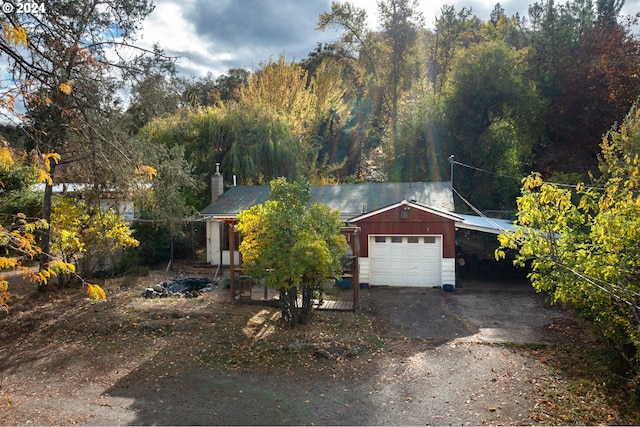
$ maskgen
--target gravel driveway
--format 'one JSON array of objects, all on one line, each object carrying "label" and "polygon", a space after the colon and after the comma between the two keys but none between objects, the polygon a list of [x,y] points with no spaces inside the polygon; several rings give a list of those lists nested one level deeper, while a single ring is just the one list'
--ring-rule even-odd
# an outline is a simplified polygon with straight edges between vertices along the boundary
[{"label": "gravel driveway", "polygon": [[399,338],[398,344],[370,360],[368,370],[351,373],[347,370],[321,377],[283,377],[253,373],[224,373],[209,370],[178,372],[174,375],[154,380],[155,393],[141,397],[153,374],[149,372],[137,372],[140,387],[114,388],[106,393],[113,399],[120,399],[125,410],[119,413],[110,408],[108,418],[97,417],[97,423],[150,424],[225,424],[246,425],[255,424],[278,425],[286,424],[329,425],[429,425],[496,424],[525,425],[533,423],[530,415],[536,400],[543,392],[540,379],[548,374],[545,367],[522,352],[497,343],[537,343],[545,340],[545,326],[566,315],[560,310],[551,308],[526,283],[492,284],[475,282],[449,293],[438,289],[380,288],[364,290],[361,294],[362,311],[368,315],[382,334]]},{"label": "gravel driveway", "polygon": [[562,318],[566,316],[565,312],[545,303],[544,297],[534,291],[530,284],[524,281],[493,282],[469,281],[452,292],[445,292],[439,289],[403,288],[376,288],[364,293],[362,302],[364,306],[364,310],[380,320],[380,326],[387,332],[413,338],[421,338],[443,342],[455,341],[501,343],[509,342],[520,343],[544,341],[545,337],[542,327],[551,323],[554,318]]}]

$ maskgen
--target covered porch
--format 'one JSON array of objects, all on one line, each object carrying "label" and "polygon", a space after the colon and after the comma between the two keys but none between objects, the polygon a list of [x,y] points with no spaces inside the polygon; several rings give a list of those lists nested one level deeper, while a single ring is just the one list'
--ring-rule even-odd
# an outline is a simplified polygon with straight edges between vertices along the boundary
[{"label": "covered porch", "polygon": [[[359,238],[360,227],[355,226],[342,226],[341,233],[349,243],[350,251],[343,264],[342,280],[339,284],[329,280],[318,288],[318,298],[314,299],[313,304],[314,309],[327,310],[356,311],[358,306],[359,290],[359,277],[358,258],[360,253]],[[252,278],[242,275],[242,263],[240,254],[235,251],[229,251],[230,293],[230,300],[235,303],[239,302],[253,304],[278,305],[279,291],[256,283]],[[233,248],[236,244],[237,222],[236,217],[223,219],[228,225],[229,246]]]}]

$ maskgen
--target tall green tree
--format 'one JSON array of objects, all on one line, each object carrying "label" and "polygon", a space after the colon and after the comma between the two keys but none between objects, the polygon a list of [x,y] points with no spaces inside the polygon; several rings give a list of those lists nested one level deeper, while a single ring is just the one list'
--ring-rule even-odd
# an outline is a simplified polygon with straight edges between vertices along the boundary
[{"label": "tall green tree", "polygon": [[136,135],[144,125],[154,118],[167,116],[175,113],[181,105],[180,82],[177,76],[176,68],[173,60],[165,57],[157,44],[153,51],[153,56],[141,59],[139,66],[142,73],[134,73],[134,80],[131,90],[131,99],[125,114],[130,123],[130,135]]},{"label": "tall green tree", "polygon": [[242,237],[240,251],[243,258],[243,271],[258,280],[263,279],[266,286],[279,290],[282,318],[293,327],[307,322],[311,314],[313,291],[326,281],[339,276],[342,270],[341,257],[347,253],[348,247],[346,240],[340,233],[341,224],[338,212],[320,204],[308,205],[311,198],[311,190],[308,181],[300,180],[292,183],[281,178],[271,181],[270,200],[238,214],[238,229]]},{"label": "tall green tree", "polygon": [[499,2],[492,11],[490,20],[485,24],[480,27],[480,33],[485,41],[494,40],[500,40],[517,49],[523,49],[529,45],[529,40],[524,26],[524,22],[517,13],[515,16],[507,17]]},{"label": "tall green tree", "polygon": [[326,12],[320,15],[316,28],[323,31],[328,28],[342,30],[339,41],[354,57],[359,55],[367,57],[366,60],[370,62],[372,69],[375,69],[373,54],[370,50],[367,39],[369,31],[367,24],[367,14],[365,9],[359,8],[348,2],[340,2],[332,1],[331,8],[331,12]]},{"label": "tall green tree", "polygon": [[134,196],[139,206],[143,220],[150,220],[166,230],[168,238],[169,256],[167,270],[172,269],[174,258],[174,246],[177,239],[182,236],[184,225],[194,218],[197,212],[202,206],[194,206],[193,199],[197,199],[201,184],[196,178],[192,166],[186,159],[184,153],[185,147],[181,145],[167,146],[149,137],[145,138],[140,136],[139,144],[147,149],[143,150],[147,161],[151,161],[155,166],[153,173],[155,174],[149,186],[142,186],[136,191]]},{"label": "tall green tree", "polygon": [[450,164],[447,160],[450,154],[449,146],[444,144],[443,131],[447,128],[443,125],[442,103],[431,92],[426,92],[414,102],[404,104],[400,111],[400,118],[398,122],[398,140],[393,160],[391,161],[390,176],[391,181],[414,182],[444,181],[449,179]]},{"label": "tall green tree", "polygon": [[476,170],[464,169],[457,170],[453,185],[469,198],[474,205],[481,209],[509,208],[517,194],[517,182],[511,179],[495,181],[496,174],[519,176],[526,170],[530,154],[544,134],[539,126],[544,110],[544,103],[537,93],[535,84],[528,77],[527,50],[516,50],[500,40],[475,44],[459,52],[454,63],[450,86],[446,95],[444,111],[447,143],[447,148],[459,161],[490,172],[495,175],[482,174]]},{"label": "tall green tree", "polygon": [[445,5],[441,7],[440,14],[436,19],[435,23],[434,36],[430,49],[428,68],[429,79],[431,82],[434,94],[438,94],[447,82],[447,78],[457,50],[461,47],[468,38],[465,34],[469,34],[473,24],[478,19],[472,16],[472,11],[466,7],[456,12],[454,6],[450,5]]},{"label": "tall green tree", "polygon": [[357,93],[358,99],[355,105],[355,120],[353,129],[354,141],[357,145],[356,153],[360,160],[358,175],[366,178],[366,165],[384,143],[383,155],[388,159],[394,159],[397,141],[396,136],[399,106],[402,96],[411,86],[415,78],[416,68],[411,67],[417,38],[423,26],[422,17],[418,10],[416,1],[400,0],[378,1],[382,31],[378,33],[372,32],[366,24],[366,12],[347,2],[343,3],[333,2],[331,12],[321,14],[318,25],[319,29],[334,28],[342,31],[339,42],[353,52],[358,59],[358,77],[357,84],[360,88]]},{"label": "tall green tree", "polygon": [[388,97],[390,104],[389,134],[394,153],[397,143],[398,104],[404,91],[411,86],[412,73],[408,69],[408,57],[416,42],[418,31],[423,25],[423,18],[418,9],[418,0],[384,0],[378,2],[378,7],[383,30],[382,34],[386,43],[387,61],[388,66],[387,87],[389,91]]},{"label": "tall green tree", "polygon": [[238,100],[240,96],[240,92],[248,83],[251,73],[247,70],[243,68],[232,68],[228,70],[228,74],[222,75],[216,78],[215,85],[219,94],[220,100],[225,101],[234,100]]},{"label": "tall green tree", "polygon": [[351,54],[354,61],[352,84],[356,101],[354,106],[353,117],[349,124],[350,128],[353,157],[356,158],[356,174],[359,179],[367,179],[367,166],[374,151],[382,144],[387,127],[386,98],[384,73],[380,70],[389,65],[381,60],[382,41],[380,35],[371,31],[367,24],[367,15],[365,9],[359,8],[348,2],[332,2],[331,12],[320,14],[317,29],[333,28],[341,31],[339,39],[336,43],[347,52]]}]

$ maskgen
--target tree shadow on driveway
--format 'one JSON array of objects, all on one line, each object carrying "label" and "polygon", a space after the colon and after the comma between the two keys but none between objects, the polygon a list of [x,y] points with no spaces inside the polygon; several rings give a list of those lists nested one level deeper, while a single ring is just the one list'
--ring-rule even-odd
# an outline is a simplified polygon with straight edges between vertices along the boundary
[{"label": "tree shadow on driveway", "polygon": [[313,375],[302,366],[288,372],[277,366],[272,369],[231,370],[177,360],[170,370],[165,367],[166,357],[160,353],[139,366],[106,391],[105,395],[122,404],[112,406],[109,423],[140,425],[170,424],[191,425],[266,425],[321,424],[326,425],[509,424],[516,425],[531,424],[530,411],[534,405],[540,376],[544,369],[538,362],[506,347],[492,344],[506,342],[538,342],[544,340],[544,326],[564,315],[562,310],[551,307],[526,283],[497,283],[467,282],[464,287],[451,292],[429,288],[373,288],[362,291],[360,309],[390,345],[383,353],[362,355],[366,360],[340,362],[335,360],[316,360]]}]

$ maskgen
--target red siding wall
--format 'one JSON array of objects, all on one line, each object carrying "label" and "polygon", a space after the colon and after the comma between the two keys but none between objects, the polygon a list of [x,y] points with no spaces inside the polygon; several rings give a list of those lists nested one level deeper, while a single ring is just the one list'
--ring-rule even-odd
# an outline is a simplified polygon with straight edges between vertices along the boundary
[{"label": "red siding wall", "polygon": [[[368,247],[369,235],[443,235],[443,258],[455,258],[455,221],[415,208],[406,205],[402,205],[395,208],[366,218],[356,222],[355,224],[361,227],[360,238],[360,253],[362,257],[368,257]],[[406,218],[401,218],[401,212],[407,209]]]}]

